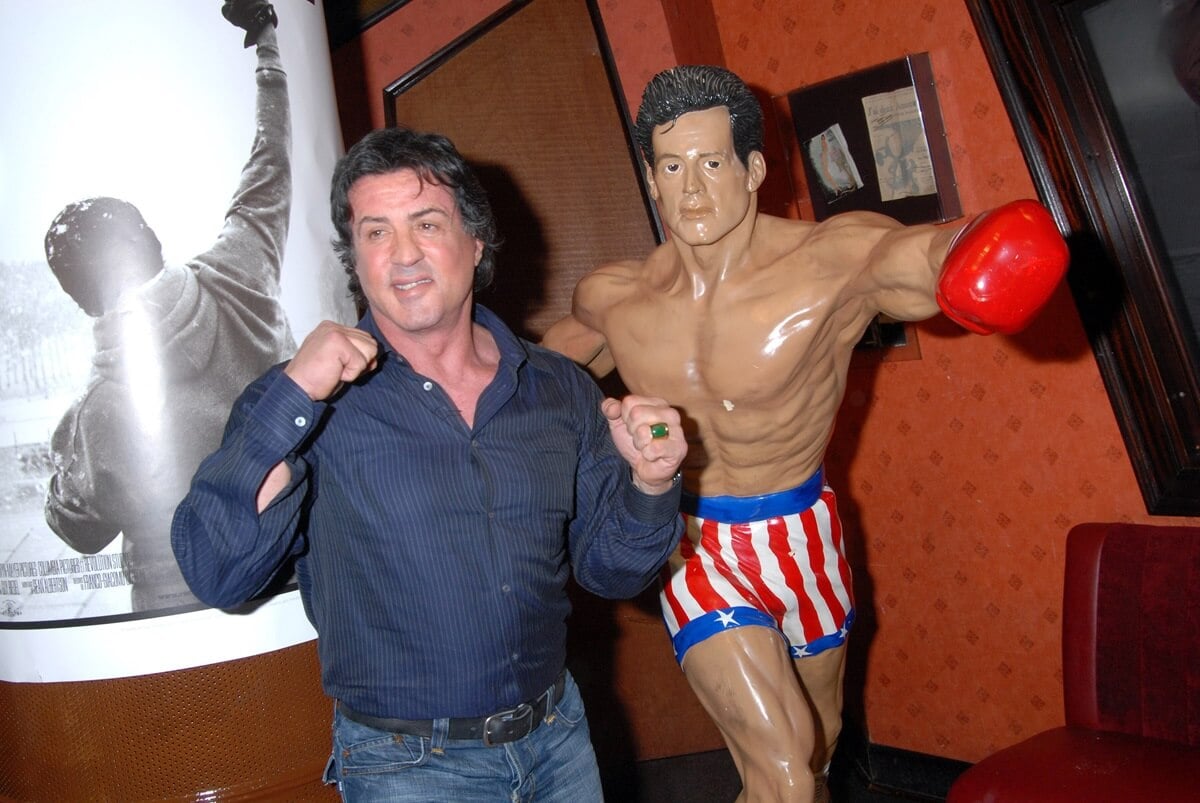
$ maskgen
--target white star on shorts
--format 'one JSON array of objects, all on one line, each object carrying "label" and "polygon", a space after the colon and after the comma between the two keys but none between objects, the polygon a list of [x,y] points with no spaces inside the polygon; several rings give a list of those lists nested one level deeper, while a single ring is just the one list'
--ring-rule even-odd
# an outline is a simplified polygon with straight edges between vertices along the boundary
[{"label": "white star on shorts", "polygon": [[738,624],[734,618],[735,614],[732,610],[728,611],[716,611],[720,623],[726,628],[738,625]]}]

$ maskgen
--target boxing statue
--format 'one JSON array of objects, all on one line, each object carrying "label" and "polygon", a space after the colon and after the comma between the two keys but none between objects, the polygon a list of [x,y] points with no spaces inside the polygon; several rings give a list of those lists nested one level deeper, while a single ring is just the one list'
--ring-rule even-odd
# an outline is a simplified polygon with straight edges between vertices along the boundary
[{"label": "boxing statue", "polygon": [[880,312],[904,322],[926,319],[941,311],[974,333],[1011,333],[1023,328],[1046,302],[1065,272],[1068,250],[1047,212],[1034,201],[1016,201],[975,217],[967,226],[905,225],[875,213],[849,212],[818,223],[779,218],[757,212],[757,191],[765,178],[761,107],[738,77],[721,68],[682,66],[658,74],[646,87],[635,127],[650,190],[672,237],[646,258],[602,266],[583,278],[574,293],[572,313],[547,331],[544,343],[571,356],[599,377],[616,368],[631,392],[664,398],[681,411],[690,449],[683,471],[685,534],[663,573],[662,610],[678,659],[691,686],[723,735],[743,781],[742,801],[825,799],[824,778],[840,731],[846,640],[854,619],[853,591],[834,494],[823,478],[822,464],[845,388],[853,347]]}]

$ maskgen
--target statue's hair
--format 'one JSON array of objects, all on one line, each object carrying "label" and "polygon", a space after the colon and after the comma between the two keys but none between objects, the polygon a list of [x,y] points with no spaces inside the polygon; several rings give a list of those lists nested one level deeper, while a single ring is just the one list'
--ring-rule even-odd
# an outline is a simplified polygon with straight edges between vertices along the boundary
[{"label": "statue's hair", "polygon": [[646,161],[652,168],[655,163],[652,137],[655,127],[676,121],[683,114],[724,106],[729,112],[735,153],[744,166],[748,164],[749,154],[763,149],[763,115],[759,102],[743,81],[733,73],[721,67],[702,65],[682,65],[661,72],[652,78],[645,88],[635,124],[635,137]]}]

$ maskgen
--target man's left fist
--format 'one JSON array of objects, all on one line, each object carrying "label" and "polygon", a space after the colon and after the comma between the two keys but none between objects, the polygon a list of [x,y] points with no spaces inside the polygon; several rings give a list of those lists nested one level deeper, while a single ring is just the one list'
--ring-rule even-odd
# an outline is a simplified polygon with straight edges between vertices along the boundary
[{"label": "man's left fist", "polygon": [[1049,213],[1038,203],[1030,200],[1018,200],[981,214],[957,235],[945,259],[937,291],[937,302],[946,315],[968,330],[981,334],[999,333],[1011,334],[1023,329],[1045,304],[1065,274],[1069,260],[1068,248]]}]

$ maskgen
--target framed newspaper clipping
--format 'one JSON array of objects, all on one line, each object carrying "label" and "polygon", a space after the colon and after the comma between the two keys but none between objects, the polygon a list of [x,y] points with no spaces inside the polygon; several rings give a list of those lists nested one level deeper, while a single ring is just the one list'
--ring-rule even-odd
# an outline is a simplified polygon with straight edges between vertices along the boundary
[{"label": "framed newspaper clipping", "polygon": [[789,92],[787,100],[814,213],[818,221],[840,212],[862,210],[881,212],[906,224],[947,221],[962,215],[928,54],[920,53]]}]

